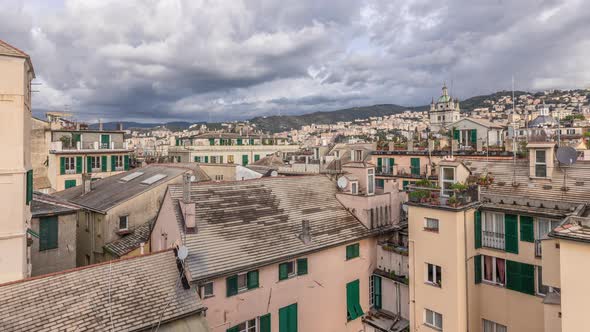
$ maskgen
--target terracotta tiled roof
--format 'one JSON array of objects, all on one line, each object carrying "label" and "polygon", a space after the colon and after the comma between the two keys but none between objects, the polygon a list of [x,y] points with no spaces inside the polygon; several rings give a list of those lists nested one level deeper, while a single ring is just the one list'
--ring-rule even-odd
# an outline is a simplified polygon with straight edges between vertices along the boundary
[{"label": "terracotta tiled roof", "polygon": [[184,289],[179,280],[179,273],[174,252],[169,250],[163,252],[110,262],[0,285],[0,331],[134,331],[147,329],[156,324],[161,316],[163,322],[180,318],[201,311],[203,307],[194,288]]},{"label": "terracotta tiled roof", "polygon": [[121,257],[140,247],[140,244],[148,242],[150,235],[151,230],[154,220],[152,220],[140,225],[133,230],[131,234],[126,235],[119,239],[109,243],[104,246],[105,249],[118,257]]}]

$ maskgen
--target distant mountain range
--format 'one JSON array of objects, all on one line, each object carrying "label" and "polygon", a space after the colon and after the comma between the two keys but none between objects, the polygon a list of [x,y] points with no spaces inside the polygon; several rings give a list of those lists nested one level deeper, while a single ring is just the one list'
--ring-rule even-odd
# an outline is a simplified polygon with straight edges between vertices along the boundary
[{"label": "distant mountain range", "polygon": [[[409,107],[392,104],[384,104],[362,107],[356,107],[332,111],[317,112],[299,115],[285,116],[258,116],[249,121],[260,129],[267,132],[278,132],[293,129],[298,129],[305,125],[316,124],[326,124],[335,123],[341,121],[345,122],[360,119],[390,115],[400,113],[407,110],[414,111],[425,111],[429,109],[429,105],[421,106]],[[195,124],[207,124],[208,127],[214,129],[221,128],[221,123],[214,123],[179,121],[163,123],[148,123],[130,122],[122,121],[124,128],[148,129],[160,126],[165,126],[173,131],[186,129]],[[469,112],[475,108],[488,106],[483,103],[487,99],[496,101],[503,96],[510,95],[512,91],[500,91],[491,94],[476,96],[460,101],[460,106],[463,112]],[[116,129],[119,122],[108,122],[103,124],[105,129]],[[537,96],[544,94],[540,92],[532,93],[524,91],[515,91],[515,96],[517,97],[523,94],[529,94]],[[94,129],[98,127],[97,123],[89,126]]]}]

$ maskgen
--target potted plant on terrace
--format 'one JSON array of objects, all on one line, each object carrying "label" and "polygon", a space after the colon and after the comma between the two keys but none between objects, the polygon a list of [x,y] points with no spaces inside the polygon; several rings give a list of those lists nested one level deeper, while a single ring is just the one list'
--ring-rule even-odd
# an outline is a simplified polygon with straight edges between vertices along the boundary
[{"label": "potted plant on terrace", "polygon": [[459,205],[459,201],[456,195],[454,195],[450,197],[447,202],[449,205],[455,208]]}]

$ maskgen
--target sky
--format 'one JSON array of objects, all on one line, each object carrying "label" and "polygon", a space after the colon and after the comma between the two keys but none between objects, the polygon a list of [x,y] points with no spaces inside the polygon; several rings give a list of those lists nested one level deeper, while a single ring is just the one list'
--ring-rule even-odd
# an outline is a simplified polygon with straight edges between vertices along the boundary
[{"label": "sky", "polygon": [[453,94],[461,99],[511,88],[511,77],[514,76],[516,90],[532,90],[585,88],[590,86],[590,35],[587,28],[590,17],[590,10],[585,0],[447,0],[300,0],[294,1],[256,0],[0,0],[0,38],[31,55],[36,74],[33,108],[36,116],[48,111],[70,111],[80,120],[164,122],[173,120],[198,121],[220,121],[248,119],[256,116],[297,114],[387,103],[411,106],[426,104],[439,95],[445,81]]}]

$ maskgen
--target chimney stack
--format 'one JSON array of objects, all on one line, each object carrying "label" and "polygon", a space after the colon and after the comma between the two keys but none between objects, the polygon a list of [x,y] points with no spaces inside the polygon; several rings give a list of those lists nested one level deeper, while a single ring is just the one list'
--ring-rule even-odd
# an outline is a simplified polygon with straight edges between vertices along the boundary
[{"label": "chimney stack", "polygon": [[302,233],[300,234],[299,239],[305,244],[309,244],[311,241],[311,228],[309,220],[304,220],[306,219],[302,220]]},{"label": "chimney stack", "polygon": [[85,174],[82,174],[82,180],[84,191],[85,194],[90,192],[92,189],[92,185],[91,174],[87,173],[83,173]]},{"label": "chimney stack", "polygon": [[123,123],[121,122],[117,124],[117,128],[119,131],[123,131]]},{"label": "chimney stack", "polygon": [[103,124],[100,118],[98,121],[98,129],[99,131],[103,131]]},{"label": "chimney stack", "polygon": [[195,207],[195,203],[190,200],[191,173],[185,173],[183,176],[183,196],[181,201],[179,202],[183,217],[187,234],[188,233],[196,233]]},{"label": "chimney stack", "polygon": [[183,203],[187,204],[191,202],[190,199],[190,192],[191,174],[189,173],[185,173],[183,176]]}]

